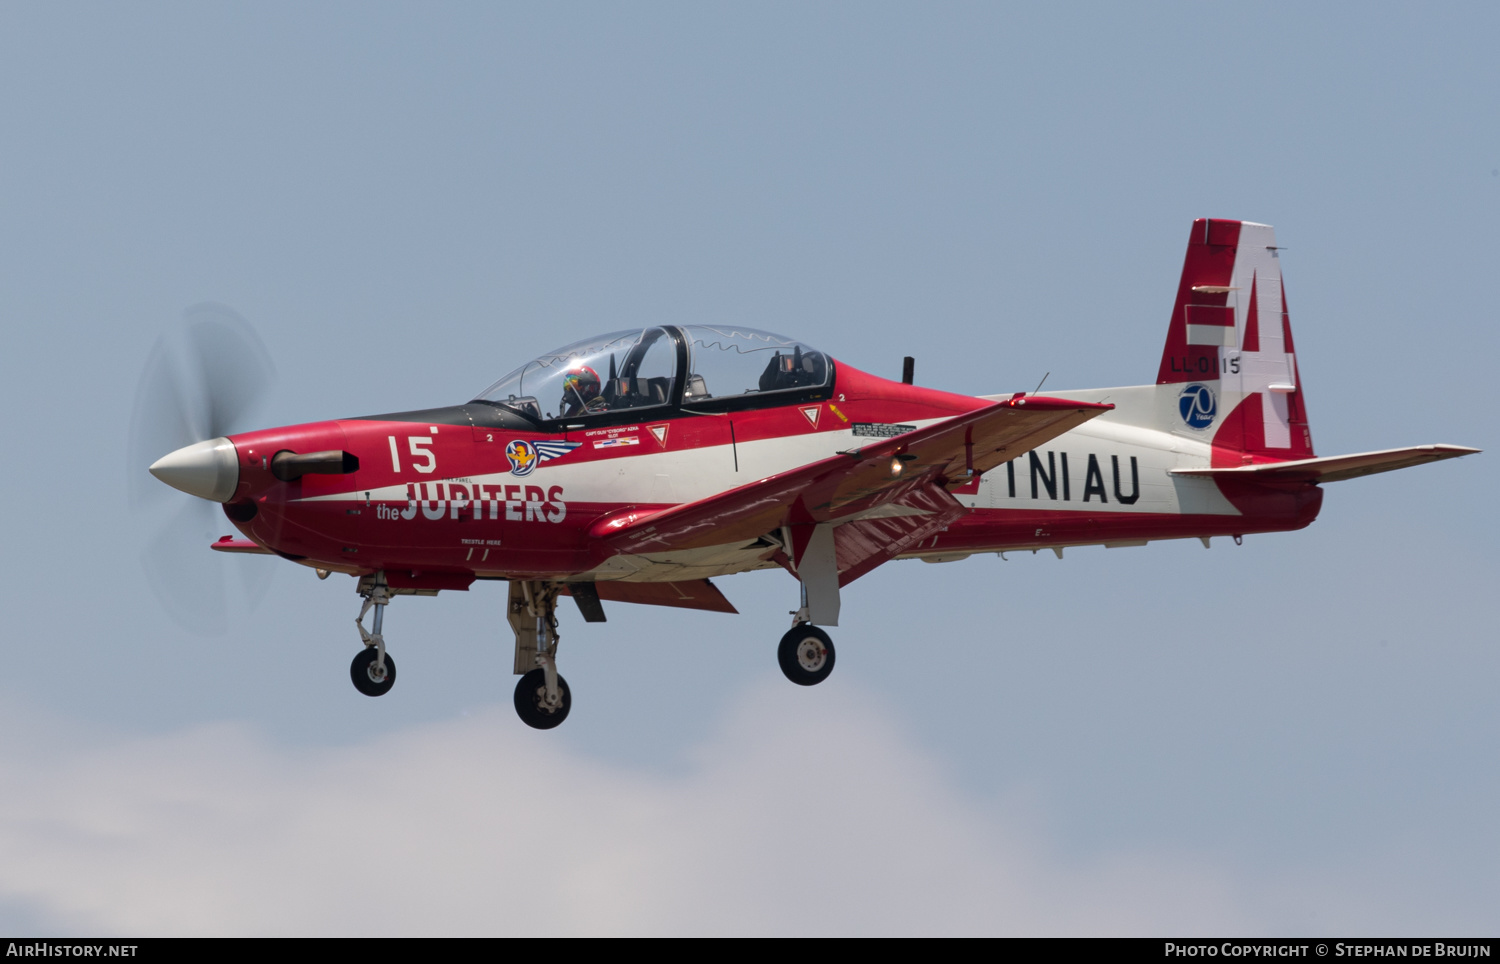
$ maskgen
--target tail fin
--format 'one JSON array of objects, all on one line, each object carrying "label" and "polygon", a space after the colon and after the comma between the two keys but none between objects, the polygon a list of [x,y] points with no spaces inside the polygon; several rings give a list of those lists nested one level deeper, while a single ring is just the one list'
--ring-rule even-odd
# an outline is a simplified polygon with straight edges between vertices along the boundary
[{"label": "tail fin", "polygon": [[1199,218],[1194,222],[1157,380],[1158,385],[1184,384],[1177,401],[1184,426],[1195,433],[1212,430],[1215,467],[1308,458],[1314,455],[1297,368],[1273,227],[1251,222]]}]

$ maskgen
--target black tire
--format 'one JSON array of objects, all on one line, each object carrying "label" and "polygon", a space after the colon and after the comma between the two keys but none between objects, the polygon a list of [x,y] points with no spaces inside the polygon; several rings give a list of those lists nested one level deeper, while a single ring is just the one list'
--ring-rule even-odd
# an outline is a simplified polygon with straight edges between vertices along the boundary
[{"label": "black tire", "polygon": [[824,680],[831,674],[835,660],[834,646],[828,634],[814,626],[804,623],[795,627],[783,636],[778,648],[778,659],[783,673],[791,682],[804,686],[816,685]]},{"label": "black tire", "polygon": [[396,666],[392,657],[387,652],[384,663],[386,672],[384,679],[378,679],[372,676],[378,654],[374,647],[366,647],[354,656],[350,669],[352,682],[357,690],[366,696],[377,697],[389,692],[393,685],[396,677]]},{"label": "black tire", "polygon": [[546,730],[558,726],[566,719],[571,707],[571,697],[569,688],[564,678],[559,674],[557,681],[561,704],[558,708],[551,708],[545,705],[545,693],[546,683],[544,669],[538,668],[527,673],[518,681],[514,696],[514,704],[518,715],[524,723],[533,728]]}]

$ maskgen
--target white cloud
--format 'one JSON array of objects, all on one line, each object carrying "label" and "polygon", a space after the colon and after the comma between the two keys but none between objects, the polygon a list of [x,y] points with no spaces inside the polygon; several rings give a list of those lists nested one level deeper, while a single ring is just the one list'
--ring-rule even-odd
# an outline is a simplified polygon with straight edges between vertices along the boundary
[{"label": "white cloud", "polygon": [[749,690],[680,776],[644,774],[582,757],[551,734],[527,731],[506,707],[355,746],[306,750],[275,747],[242,725],[213,725],[163,737],[111,740],[51,737],[24,746],[18,735],[44,729],[36,719],[11,718],[0,770],[0,900],[32,906],[68,934],[668,934],[1253,933],[1267,926],[1226,873],[1191,855],[1120,854],[1085,865],[1060,861],[1018,807],[998,807],[966,795],[863,694],[829,687],[815,694],[774,685]]}]

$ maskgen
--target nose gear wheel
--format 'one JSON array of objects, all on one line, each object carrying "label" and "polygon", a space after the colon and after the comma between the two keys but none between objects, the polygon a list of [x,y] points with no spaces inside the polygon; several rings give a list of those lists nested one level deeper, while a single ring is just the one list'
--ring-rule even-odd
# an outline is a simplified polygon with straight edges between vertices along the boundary
[{"label": "nose gear wheel", "polygon": [[383,670],[378,664],[379,653],[373,648],[366,648],[355,655],[350,668],[353,684],[358,691],[364,695],[374,697],[383,695],[391,689],[396,677],[396,667],[393,659],[389,654],[385,655]]}]

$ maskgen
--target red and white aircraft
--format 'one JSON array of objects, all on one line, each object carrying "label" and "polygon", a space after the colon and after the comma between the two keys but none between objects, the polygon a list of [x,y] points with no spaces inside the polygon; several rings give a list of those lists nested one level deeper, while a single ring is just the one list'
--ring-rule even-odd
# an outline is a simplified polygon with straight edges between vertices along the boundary
[{"label": "red and white aircraft", "polygon": [[816,685],[834,666],[834,646],[821,627],[838,625],[841,588],[891,558],[948,561],[974,553],[1193,538],[1300,529],[1317,517],[1322,484],[1476,452],[1473,448],[1433,445],[1330,457],[1315,457],[1271,226],[1205,218],[1194,223],[1156,383],[1134,387],[973,397],[913,386],[878,378],[786,337],[732,326],[658,326],[589,338],[528,362],[468,402],[443,408],[310,423],[213,438],[172,451],[149,467],[158,480],[219,504],[241,534],[213,544],[218,551],[272,553],[320,571],[351,574],[364,601],[357,624],[364,646],[350,667],[355,687],[373,697],[389,691],[397,673],[382,634],[384,608],[394,596],[469,589],[476,580],[506,581],[515,640],[516,709],[533,728],[556,727],[570,711],[570,691],[557,670],[557,597],[571,594],[588,622],[604,621],[603,601],[617,601],[735,612],[710,578],[779,565],[801,582],[801,604],[779,648],[780,667],[795,684]]}]

